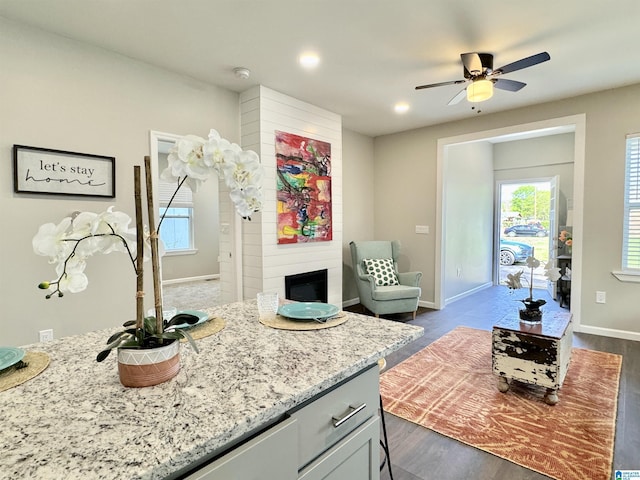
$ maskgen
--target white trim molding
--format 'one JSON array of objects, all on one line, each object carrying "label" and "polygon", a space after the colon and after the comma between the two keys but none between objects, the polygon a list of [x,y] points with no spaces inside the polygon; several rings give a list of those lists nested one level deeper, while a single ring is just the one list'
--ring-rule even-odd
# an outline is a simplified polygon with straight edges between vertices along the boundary
[{"label": "white trim molding", "polygon": [[622,282],[640,283],[640,272],[624,271],[611,271],[612,275]]}]

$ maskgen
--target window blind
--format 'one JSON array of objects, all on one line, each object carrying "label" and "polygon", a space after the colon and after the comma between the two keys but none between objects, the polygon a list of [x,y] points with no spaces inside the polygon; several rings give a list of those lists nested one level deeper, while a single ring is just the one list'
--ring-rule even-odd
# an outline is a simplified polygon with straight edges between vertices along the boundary
[{"label": "window blind", "polygon": [[[193,208],[192,192],[188,185],[185,182],[180,188],[174,198],[171,207],[182,208]],[[166,182],[161,180],[158,185],[158,191],[159,207],[166,207],[171,199],[177,187],[178,183],[176,182]]]},{"label": "window blind", "polygon": [[623,269],[640,269],[640,133],[627,135],[626,140],[626,161],[625,184],[625,214],[623,238]]}]

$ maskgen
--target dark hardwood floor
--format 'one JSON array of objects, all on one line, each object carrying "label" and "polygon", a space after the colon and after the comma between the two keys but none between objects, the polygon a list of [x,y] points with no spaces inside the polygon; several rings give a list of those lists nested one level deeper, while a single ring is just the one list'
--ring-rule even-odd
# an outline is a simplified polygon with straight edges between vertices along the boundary
[{"label": "dark hardwood floor", "polygon": [[[387,413],[386,420],[394,480],[508,479],[513,480],[539,480],[550,478],[542,475],[399,418]],[[456,327],[461,325],[491,331],[494,321],[511,312],[515,312],[518,306],[519,291],[512,295],[505,287],[492,287],[453,303],[439,311],[420,308],[416,320],[411,320],[411,314],[383,316],[385,318],[423,326],[425,330],[424,336],[386,358],[388,367],[394,366]],[[623,356],[617,415],[613,469],[640,470],[640,342],[631,341],[578,333],[574,333],[573,346],[619,354]],[[561,308],[542,290],[536,290],[535,298],[546,298],[548,303],[542,308],[547,311]],[[381,480],[390,479],[386,466],[381,474]],[[355,311],[363,307],[353,306]],[[592,395],[599,395],[595,389]]]}]

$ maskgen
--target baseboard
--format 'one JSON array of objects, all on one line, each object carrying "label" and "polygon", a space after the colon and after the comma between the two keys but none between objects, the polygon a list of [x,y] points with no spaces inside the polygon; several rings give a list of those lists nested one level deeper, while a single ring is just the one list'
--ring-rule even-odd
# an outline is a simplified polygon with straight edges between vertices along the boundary
[{"label": "baseboard", "polygon": [[[356,297],[356,298],[348,300],[344,300],[342,303],[343,308],[346,307],[352,306],[360,303],[359,298],[360,297]],[[432,309],[435,309],[435,303],[433,302],[424,301],[420,300],[417,304],[421,307]]]},{"label": "baseboard", "polygon": [[435,304],[434,302],[420,300],[417,304],[421,307],[432,309],[436,309]]},{"label": "baseboard", "polygon": [[615,338],[636,341],[640,341],[640,333],[631,331],[619,330],[601,327],[597,327],[582,325],[577,325],[573,328],[575,333],[583,333]]},{"label": "baseboard", "polygon": [[203,281],[216,279],[220,279],[220,274],[211,274],[207,275],[192,277],[188,277],[176,279],[164,280],[162,281],[162,285],[170,285],[190,282],[197,281]]},{"label": "baseboard", "polygon": [[445,306],[453,302],[469,296],[474,294],[482,290],[489,288],[493,286],[493,282],[488,282],[472,289],[464,292],[460,294],[454,296],[450,298],[445,299]]},{"label": "baseboard", "polygon": [[342,304],[343,308],[345,307],[349,307],[360,303],[359,298],[360,297],[356,297],[356,298],[348,300],[343,300]]}]

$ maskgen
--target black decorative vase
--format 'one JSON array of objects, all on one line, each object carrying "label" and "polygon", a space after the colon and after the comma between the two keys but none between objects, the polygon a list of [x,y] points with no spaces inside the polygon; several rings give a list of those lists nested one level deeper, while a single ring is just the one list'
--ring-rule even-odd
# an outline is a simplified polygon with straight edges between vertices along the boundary
[{"label": "black decorative vase", "polygon": [[525,323],[532,324],[540,323],[542,320],[542,316],[543,312],[539,308],[547,302],[544,300],[528,300],[523,301],[525,308],[519,309],[519,317],[521,321]]}]

